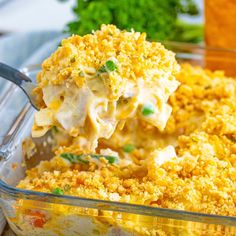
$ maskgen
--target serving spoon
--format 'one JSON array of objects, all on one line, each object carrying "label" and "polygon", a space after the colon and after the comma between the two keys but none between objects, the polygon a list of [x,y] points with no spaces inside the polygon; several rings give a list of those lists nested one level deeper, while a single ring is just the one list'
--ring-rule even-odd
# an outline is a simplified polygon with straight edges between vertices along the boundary
[{"label": "serving spoon", "polygon": [[[33,89],[37,86],[33,83],[30,78],[21,72],[16,69],[9,66],[5,64],[0,62],[0,79],[2,78],[1,77],[15,84],[21,89],[22,89],[28,98],[32,106],[37,110],[39,110],[36,103],[34,95],[32,93]],[[27,156],[23,148],[23,158],[26,169],[29,169],[36,166],[39,162],[41,160],[49,160],[50,158],[54,156],[54,154],[52,151],[53,142],[49,143],[47,140],[52,137],[52,132],[48,132],[48,133],[41,137],[37,138],[30,137],[26,140],[32,140],[35,146],[34,152],[33,152],[32,156],[28,157]]]},{"label": "serving spoon", "polygon": [[[36,138],[30,137],[24,141],[27,142],[33,142],[35,146],[33,154],[29,158],[23,148],[23,156],[24,162],[26,169],[30,169],[38,164],[42,160],[50,160],[54,155],[53,151],[52,153],[53,142],[48,142],[49,137],[52,141],[53,139],[51,130],[41,137]],[[25,93],[29,100],[32,106],[37,110],[39,110],[34,96],[32,92],[36,86],[29,77],[24,74],[18,70],[12,67],[0,62],[0,77],[1,77],[17,85]],[[78,163],[82,162],[86,164],[88,161],[81,159],[85,156],[90,155],[94,158],[105,157],[109,163],[117,162],[117,158],[113,156],[106,155],[92,154],[86,154],[76,155],[65,153],[62,157],[68,160],[72,163]]]},{"label": "serving spoon", "polygon": [[15,84],[21,89],[22,89],[28,98],[32,106],[37,110],[39,110],[39,109],[37,105],[35,97],[32,92],[33,90],[36,86],[36,84],[34,84],[30,78],[18,70],[14,68],[10,67],[10,66],[0,62],[0,77],[1,77]]}]

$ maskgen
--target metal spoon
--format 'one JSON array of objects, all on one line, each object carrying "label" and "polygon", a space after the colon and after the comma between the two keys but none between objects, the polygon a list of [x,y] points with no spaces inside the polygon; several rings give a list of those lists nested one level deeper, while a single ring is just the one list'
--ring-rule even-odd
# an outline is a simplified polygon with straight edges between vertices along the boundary
[{"label": "metal spoon", "polygon": [[12,82],[18,86],[20,88],[21,88],[28,98],[32,106],[37,110],[39,110],[39,107],[38,109],[37,104],[34,96],[32,92],[32,91],[36,86],[31,80],[30,78],[16,69],[13,68],[5,64],[0,62],[0,77]]}]

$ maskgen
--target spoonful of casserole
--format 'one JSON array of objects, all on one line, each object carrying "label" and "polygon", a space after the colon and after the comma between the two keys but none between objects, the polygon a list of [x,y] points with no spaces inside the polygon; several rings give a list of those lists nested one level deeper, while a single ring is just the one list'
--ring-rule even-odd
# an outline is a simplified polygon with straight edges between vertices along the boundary
[{"label": "spoonful of casserole", "polygon": [[166,49],[161,43],[147,41],[145,33],[121,31],[113,25],[102,25],[100,29],[84,36],[74,35],[62,41],[61,46],[47,59],[42,63],[42,68],[37,77],[37,85],[33,90],[36,103],[32,101],[32,97],[26,92],[33,106],[40,109],[36,112],[32,133],[34,137],[42,136],[53,127],[57,127],[64,131],[67,135],[72,136],[77,144],[85,146],[92,151],[96,150],[98,138],[109,139],[117,128],[122,129],[127,120],[140,120],[163,131],[172,109],[167,102],[170,95],[177,89],[179,82],[174,78],[180,67],[176,62],[174,53]]}]

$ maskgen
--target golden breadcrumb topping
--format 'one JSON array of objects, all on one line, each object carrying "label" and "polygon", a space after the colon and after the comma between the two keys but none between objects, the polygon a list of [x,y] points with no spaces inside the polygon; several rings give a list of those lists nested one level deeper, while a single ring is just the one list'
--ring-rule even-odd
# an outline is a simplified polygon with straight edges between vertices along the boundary
[{"label": "golden breadcrumb topping", "polygon": [[[223,73],[218,71],[214,72],[186,64],[182,66],[178,79],[182,82],[178,89],[171,97],[169,103],[174,108],[165,130],[161,132],[155,128],[140,124],[130,124],[134,129],[126,129],[124,133],[118,127],[108,142],[101,140],[97,147],[102,154],[102,148],[109,148],[114,151],[112,155],[117,155],[119,162],[109,164],[109,159],[102,157],[94,162],[92,156],[82,162],[74,163],[62,157],[62,153],[82,154],[81,149],[74,146],[59,148],[54,158],[50,161],[42,162],[37,167],[27,171],[27,177],[19,183],[18,188],[47,192],[51,192],[56,188],[62,189],[63,194],[83,197],[125,202],[175,209],[231,216],[236,216],[236,119],[235,115],[236,109],[236,81],[231,78],[225,77]],[[133,145],[126,148],[122,146],[127,143]],[[174,146],[162,147],[173,144]]]},{"label": "golden breadcrumb topping", "polygon": [[109,59],[114,58],[117,60],[118,69],[110,74],[110,84],[114,90],[121,86],[122,80],[136,80],[141,77],[149,80],[150,73],[154,70],[159,70],[160,74],[151,79],[159,79],[162,73],[168,73],[171,75],[177,72],[178,68],[173,52],[166,50],[162,44],[157,42],[150,42],[146,40],[146,33],[121,31],[113,25],[102,25],[100,30],[94,32],[94,33],[83,36],[75,35],[67,39],[62,40],[61,46],[47,59],[43,62],[42,67],[43,70],[38,75],[38,80],[40,87],[44,87],[48,84],[58,85],[71,80],[75,81],[77,86],[81,87],[84,82],[84,74],[94,75]]},{"label": "golden breadcrumb topping", "polygon": [[[184,63],[180,72],[177,76],[177,78],[182,84],[174,95],[170,97],[170,104],[173,110],[170,118],[167,123],[166,132],[171,134],[175,133],[179,134],[189,134],[197,128],[201,127],[202,123],[209,119],[218,120],[223,119],[221,124],[216,124],[225,127],[224,131],[234,132],[232,125],[235,116],[233,116],[235,110],[236,104],[235,105],[236,95],[235,80],[232,78],[226,78],[223,71],[216,71],[204,70],[200,67],[194,67]],[[208,123],[207,127],[205,126],[205,131],[212,129]],[[222,132],[215,130],[218,134],[222,134]]]}]

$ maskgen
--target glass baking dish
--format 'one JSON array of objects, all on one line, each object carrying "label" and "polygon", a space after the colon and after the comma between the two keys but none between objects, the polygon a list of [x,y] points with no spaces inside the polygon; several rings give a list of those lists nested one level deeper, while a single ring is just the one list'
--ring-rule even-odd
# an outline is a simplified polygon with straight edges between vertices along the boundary
[{"label": "glass baking dish", "polygon": [[[83,236],[94,235],[126,236],[133,235],[226,235],[236,235],[236,217],[231,217],[168,209],[130,204],[94,199],[89,199],[77,197],[61,195],[56,195],[45,193],[19,189],[14,186],[24,177],[25,167],[22,163],[23,159],[22,148],[22,144],[23,140],[30,136],[30,132],[33,119],[34,111],[30,106],[22,92],[14,86],[4,94],[4,98],[0,103],[0,121],[2,125],[0,132],[0,154],[1,158],[0,169],[0,204],[9,225],[16,235],[24,236],[31,235],[79,235]],[[207,49],[201,46],[186,44],[169,42],[164,45],[175,52],[179,63],[187,62],[209,68],[220,69],[225,69],[228,74],[235,74],[232,66],[236,61],[236,52],[232,50]],[[24,72],[33,79],[41,67],[36,65],[22,69]],[[41,160],[39,157],[33,165],[37,164]],[[43,140],[38,140],[38,143],[43,142]]]}]

